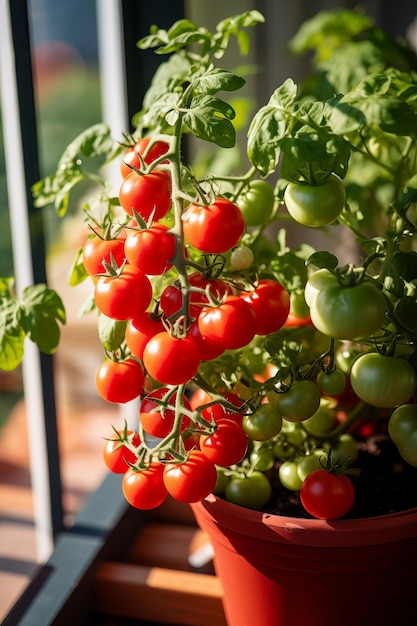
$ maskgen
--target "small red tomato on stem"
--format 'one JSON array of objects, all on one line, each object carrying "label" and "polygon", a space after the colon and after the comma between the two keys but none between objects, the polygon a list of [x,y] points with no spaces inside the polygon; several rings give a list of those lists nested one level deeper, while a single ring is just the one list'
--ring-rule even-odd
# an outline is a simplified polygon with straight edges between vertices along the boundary
[{"label": "small red tomato on stem", "polygon": [[348,476],[344,474],[337,474],[330,472],[325,469],[317,469],[307,476],[301,485],[300,494],[301,503],[308,513],[319,519],[328,520],[338,519],[344,517],[352,509],[355,499],[355,491],[352,482]]}]

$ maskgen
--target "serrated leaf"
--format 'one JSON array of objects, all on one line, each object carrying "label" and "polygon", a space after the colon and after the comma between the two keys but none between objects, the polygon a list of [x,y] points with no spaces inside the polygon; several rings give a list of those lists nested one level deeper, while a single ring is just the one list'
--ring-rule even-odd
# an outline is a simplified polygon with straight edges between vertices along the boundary
[{"label": "serrated leaf", "polygon": [[348,102],[351,106],[355,107],[364,114],[368,124],[376,124],[380,126],[382,130],[399,135],[406,135],[415,137],[417,134],[417,114],[409,104],[398,99],[384,95],[381,96],[368,94],[366,96],[360,97],[353,95],[347,95],[343,100]]},{"label": "serrated leaf", "polygon": [[218,98],[206,95],[198,95],[193,98],[189,109],[183,118],[184,123],[196,137],[216,144],[224,148],[230,148],[234,146],[236,141],[236,133],[233,125],[230,120],[234,119],[235,115],[234,109],[229,104]]},{"label": "serrated leaf", "polygon": [[306,264],[314,265],[317,269],[325,268],[331,271],[335,270],[338,265],[338,260],[336,256],[331,253],[327,251],[318,251],[313,254],[307,259]]},{"label": "serrated leaf", "polygon": [[281,143],[281,149],[284,154],[281,167],[282,176],[287,180],[296,181],[300,179],[301,174],[310,185],[324,180],[332,171],[344,179],[346,173],[350,155],[350,147],[344,138],[331,135],[325,132],[312,133],[309,128],[302,128],[295,136],[283,139]]},{"label": "serrated leaf", "polygon": [[199,43],[209,43],[211,40],[211,35],[204,29],[199,29],[194,32],[186,32],[179,35],[169,41],[165,46],[159,47],[156,51],[157,54],[166,54],[176,52],[181,49],[192,44]]},{"label": "serrated leaf", "polygon": [[151,108],[152,104],[160,98],[168,93],[172,93],[177,88],[181,86],[184,82],[188,81],[192,73],[191,62],[188,58],[180,54],[175,54],[159,66],[154,75],[149,88],[145,94],[143,101],[143,112]]},{"label": "serrated leaf", "polygon": [[163,126],[167,120],[167,115],[172,122],[172,115],[174,114],[180,98],[180,94],[177,92],[171,93],[169,92],[162,95],[153,102],[149,110],[143,114],[142,123],[145,127],[152,127]]},{"label": "serrated leaf", "polygon": [[21,304],[18,316],[18,320],[22,328],[30,340],[36,343],[40,351],[51,355],[56,349],[58,345],[60,337],[60,331],[57,321],[65,325],[66,319],[66,315],[64,306],[60,297],[55,291],[42,284],[30,286],[25,288],[22,294]]},{"label": "serrated leaf", "polygon": [[240,89],[246,82],[244,78],[227,70],[211,66],[203,75],[198,77],[192,81],[192,87],[196,93],[210,94],[214,94],[221,90],[228,91],[232,91]]},{"label": "serrated leaf", "polygon": [[48,315],[54,315],[63,325],[66,321],[66,315],[64,306],[61,298],[54,290],[49,288],[44,284],[36,284],[25,288],[22,293],[21,304],[29,311],[36,309],[38,309]]},{"label": "serrated leaf", "polygon": [[292,80],[288,78],[272,95],[267,105],[261,107],[249,125],[247,147],[248,156],[253,165],[260,171],[263,176],[267,176],[276,170],[280,154],[280,142],[285,138],[289,122],[291,121],[298,89]]},{"label": "serrated leaf", "polygon": [[17,368],[20,364],[24,355],[24,346],[25,334],[23,330],[16,327],[7,329],[0,323],[0,370],[11,371]]},{"label": "serrated leaf", "polygon": [[356,108],[343,100],[341,95],[329,100],[325,103],[325,114],[327,122],[333,132],[338,135],[343,135],[357,131],[365,122],[366,118],[362,111]]},{"label": "serrated leaf", "polygon": [[56,173],[37,182],[32,187],[35,207],[41,207],[53,202],[59,216],[63,216],[67,212],[70,191],[77,185],[84,180],[92,178],[91,174],[84,169],[84,159],[98,157],[107,158],[113,150],[114,143],[111,137],[109,128],[104,124],[97,124],[82,132],[66,148],[58,164]]}]

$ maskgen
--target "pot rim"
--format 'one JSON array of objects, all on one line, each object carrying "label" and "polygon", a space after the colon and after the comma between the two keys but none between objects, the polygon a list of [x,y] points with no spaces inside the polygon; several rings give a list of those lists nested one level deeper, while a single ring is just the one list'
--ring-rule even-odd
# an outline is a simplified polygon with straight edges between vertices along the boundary
[{"label": "pot rim", "polygon": [[417,536],[417,507],[403,511],[374,517],[350,519],[341,519],[328,521],[316,519],[289,517],[267,513],[246,508],[226,501],[211,493],[202,502],[191,505],[202,513],[212,514],[218,523],[235,531],[238,524],[244,534],[251,534],[253,528],[254,535],[259,533],[256,527],[263,527],[266,534],[273,532],[281,537],[282,541],[305,545],[313,543],[317,546],[322,545],[373,545],[383,543],[390,543]]}]

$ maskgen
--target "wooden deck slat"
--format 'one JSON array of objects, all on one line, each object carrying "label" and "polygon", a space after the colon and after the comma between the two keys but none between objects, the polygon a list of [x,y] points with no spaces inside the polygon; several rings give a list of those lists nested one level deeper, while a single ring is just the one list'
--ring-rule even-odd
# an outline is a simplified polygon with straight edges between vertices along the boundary
[{"label": "wooden deck slat", "polygon": [[98,567],[95,577],[96,604],[98,613],[160,623],[185,626],[227,626],[222,605],[222,590],[220,582],[216,576],[182,571],[164,568],[113,562],[104,562]]},{"label": "wooden deck slat", "polygon": [[197,571],[202,573],[213,574],[214,572],[211,558],[212,550],[208,535],[197,527],[183,524],[173,524],[155,521],[145,524],[132,544],[126,559],[130,563],[188,571]]}]

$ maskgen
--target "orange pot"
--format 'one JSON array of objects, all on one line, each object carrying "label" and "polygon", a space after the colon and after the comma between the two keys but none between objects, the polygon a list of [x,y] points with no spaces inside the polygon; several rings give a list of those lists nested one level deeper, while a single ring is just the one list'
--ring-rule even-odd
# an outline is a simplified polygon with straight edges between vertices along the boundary
[{"label": "orange pot", "polygon": [[417,622],[417,595],[415,586],[417,571],[417,508],[400,513],[365,519],[326,521],[277,516],[242,508],[211,495],[201,502],[191,505],[199,527],[209,534],[214,548],[216,573],[221,578],[224,590],[224,607],[229,626],[370,626],[374,624],[381,626],[415,626]]}]

